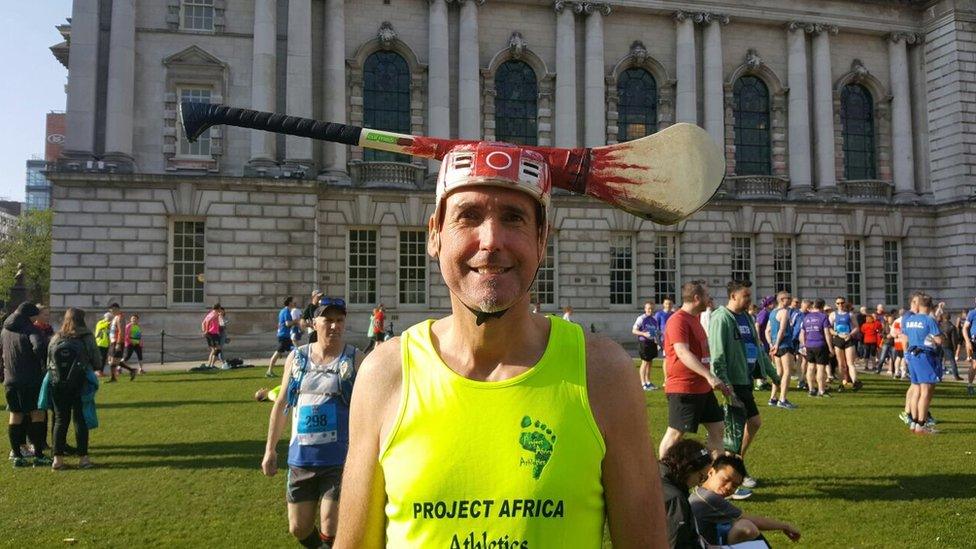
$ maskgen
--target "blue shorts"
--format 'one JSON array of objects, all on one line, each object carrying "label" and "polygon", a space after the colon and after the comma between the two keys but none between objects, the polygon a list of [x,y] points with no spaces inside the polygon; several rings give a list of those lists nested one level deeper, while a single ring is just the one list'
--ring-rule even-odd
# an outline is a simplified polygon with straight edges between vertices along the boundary
[{"label": "blue shorts", "polygon": [[935,384],[941,382],[942,372],[942,367],[941,360],[933,354],[927,353],[922,353],[915,355],[910,352],[905,352],[905,359],[908,365],[909,377],[912,384]]}]

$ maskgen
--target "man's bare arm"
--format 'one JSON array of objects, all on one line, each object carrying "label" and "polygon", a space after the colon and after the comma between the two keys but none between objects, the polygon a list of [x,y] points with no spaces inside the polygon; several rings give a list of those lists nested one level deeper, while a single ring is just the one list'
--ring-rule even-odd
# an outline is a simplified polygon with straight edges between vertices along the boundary
[{"label": "man's bare arm", "polygon": [[399,406],[402,377],[399,338],[394,338],[377,348],[363,360],[358,372],[351,402],[350,421],[350,444],[343,476],[343,492],[340,501],[340,514],[342,518],[334,547],[338,549],[366,549],[385,547],[385,484],[379,458],[381,441],[385,440]]},{"label": "man's bare arm", "polygon": [[604,337],[587,337],[587,385],[591,408],[607,447],[602,469],[604,493],[611,540],[615,548],[646,548],[667,547],[666,526],[658,465],[651,446],[644,395],[631,359],[619,345]]}]

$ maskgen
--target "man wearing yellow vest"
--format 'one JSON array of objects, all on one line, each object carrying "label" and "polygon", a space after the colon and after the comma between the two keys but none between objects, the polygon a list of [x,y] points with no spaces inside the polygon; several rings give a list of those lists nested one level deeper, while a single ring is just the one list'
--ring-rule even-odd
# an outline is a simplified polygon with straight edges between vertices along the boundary
[{"label": "man wearing yellow vest", "polygon": [[632,361],[620,346],[606,338],[585,334],[579,326],[555,317],[531,314],[529,289],[545,253],[551,212],[549,168],[539,153],[508,145],[480,143],[455,147],[443,160],[438,178],[435,210],[428,223],[428,253],[437,259],[451,298],[452,315],[423,322],[381,345],[365,359],[352,400],[349,451],[344,475],[337,548],[417,547],[517,549],[601,547],[605,520],[615,548],[666,547],[666,530],[658,469],[650,442],[644,399]]}]

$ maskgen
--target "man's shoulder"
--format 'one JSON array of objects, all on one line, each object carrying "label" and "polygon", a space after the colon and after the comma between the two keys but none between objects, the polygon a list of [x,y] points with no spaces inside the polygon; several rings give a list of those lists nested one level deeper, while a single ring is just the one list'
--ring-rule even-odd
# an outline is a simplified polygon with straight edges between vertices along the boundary
[{"label": "man's shoulder", "polygon": [[399,387],[402,377],[401,337],[397,336],[378,344],[369,354],[364,357],[357,376],[357,384],[366,386],[372,394],[384,394]]}]

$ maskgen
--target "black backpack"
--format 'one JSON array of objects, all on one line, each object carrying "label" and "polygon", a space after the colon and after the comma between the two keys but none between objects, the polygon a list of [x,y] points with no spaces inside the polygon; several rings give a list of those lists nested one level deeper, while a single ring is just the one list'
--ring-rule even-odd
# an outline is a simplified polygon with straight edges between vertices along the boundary
[{"label": "black backpack", "polygon": [[79,390],[86,379],[85,365],[83,359],[85,352],[85,347],[82,340],[74,338],[61,338],[49,349],[49,354],[51,365],[49,370],[53,387],[62,390]]}]

